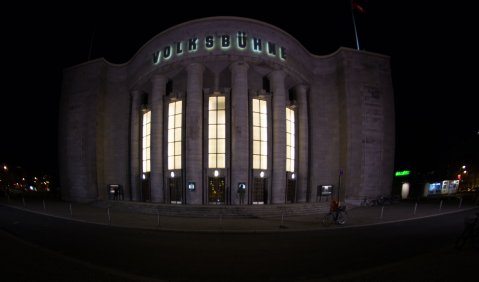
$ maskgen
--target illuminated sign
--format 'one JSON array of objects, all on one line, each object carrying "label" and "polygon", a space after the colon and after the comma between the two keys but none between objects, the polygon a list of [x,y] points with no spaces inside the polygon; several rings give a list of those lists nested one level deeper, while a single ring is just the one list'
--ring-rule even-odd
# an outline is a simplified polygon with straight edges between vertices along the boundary
[{"label": "illuminated sign", "polygon": [[403,171],[396,171],[395,174],[396,177],[403,176],[405,176],[410,175],[410,171],[409,170],[405,170]]},{"label": "illuminated sign", "polygon": [[152,60],[153,64],[158,65],[163,61],[167,61],[174,57],[177,57],[185,54],[197,52],[201,47],[209,51],[219,48],[224,51],[231,50],[231,46],[241,51],[246,50],[258,54],[266,54],[271,57],[275,57],[282,61],[286,60],[286,49],[273,42],[267,41],[260,38],[247,36],[246,32],[239,32],[233,36],[229,34],[216,35],[207,35],[203,38],[193,37],[183,41],[178,42],[174,42],[155,51],[152,55]]}]

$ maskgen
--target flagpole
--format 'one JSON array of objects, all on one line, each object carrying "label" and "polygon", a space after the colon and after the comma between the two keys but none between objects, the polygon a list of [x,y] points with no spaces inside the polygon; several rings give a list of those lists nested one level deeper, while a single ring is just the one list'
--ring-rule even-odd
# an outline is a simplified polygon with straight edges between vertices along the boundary
[{"label": "flagpole", "polygon": [[359,50],[360,50],[359,42],[358,37],[356,25],[354,13],[353,2],[353,0],[351,0],[351,11],[353,23],[355,36],[356,42],[356,49]]}]

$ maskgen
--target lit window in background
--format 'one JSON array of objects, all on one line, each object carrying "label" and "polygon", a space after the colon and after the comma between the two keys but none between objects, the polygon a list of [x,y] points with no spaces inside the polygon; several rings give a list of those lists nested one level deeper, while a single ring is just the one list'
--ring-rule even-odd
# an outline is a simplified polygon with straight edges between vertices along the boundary
[{"label": "lit window in background", "polygon": [[286,171],[289,172],[294,172],[295,170],[295,121],[294,112],[292,109],[286,108]]},{"label": "lit window in background", "polygon": [[267,170],[267,151],[268,147],[267,142],[267,101],[258,99],[252,99],[252,106],[253,138],[252,136],[253,144],[253,169],[260,169]]},{"label": "lit window in background", "polygon": [[181,169],[182,167],[181,156],[182,158],[182,101],[178,101],[169,103],[168,120],[168,170],[177,169]]},{"label": "lit window in background", "polygon": [[208,168],[225,168],[226,160],[225,162],[226,150],[226,121],[225,100],[225,96],[216,96],[212,97],[209,97],[208,120]]},{"label": "lit window in background", "polygon": [[142,128],[142,169],[143,173],[150,172],[151,148],[150,144],[151,136],[151,111],[150,111],[143,113]]}]

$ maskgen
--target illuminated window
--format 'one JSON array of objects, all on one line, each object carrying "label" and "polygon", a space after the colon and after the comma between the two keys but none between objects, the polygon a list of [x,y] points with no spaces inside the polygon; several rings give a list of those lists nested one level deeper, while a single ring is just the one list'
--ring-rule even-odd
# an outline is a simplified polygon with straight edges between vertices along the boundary
[{"label": "illuminated window", "polygon": [[294,168],[295,162],[295,115],[294,110],[287,108],[286,109],[286,171],[289,172],[294,172],[295,170],[295,166]]},{"label": "illuminated window", "polygon": [[182,169],[182,163],[181,159],[182,155],[182,101],[178,101],[169,103],[168,118],[168,170],[178,169]]},{"label": "illuminated window", "polygon": [[225,102],[225,98],[226,97],[222,96],[209,97],[208,126],[208,168],[225,168],[226,144],[225,145],[226,131]]},{"label": "illuminated window", "polygon": [[150,164],[151,156],[150,151],[151,145],[150,147],[151,133],[151,111],[150,111],[143,113],[142,126],[142,169],[143,173],[150,172]]},{"label": "illuminated window", "polygon": [[267,141],[267,101],[258,99],[252,99],[252,120],[253,138],[252,136],[253,144],[253,169],[260,169],[267,170],[267,148],[268,150]]}]

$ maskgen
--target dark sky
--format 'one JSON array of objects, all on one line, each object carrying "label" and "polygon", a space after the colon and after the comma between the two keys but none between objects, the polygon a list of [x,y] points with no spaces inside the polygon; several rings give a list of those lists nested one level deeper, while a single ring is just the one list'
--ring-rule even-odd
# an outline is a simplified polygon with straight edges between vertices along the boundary
[{"label": "dark sky", "polygon": [[[267,10],[247,1],[198,2],[199,4],[184,10],[185,3],[177,1],[162,1],[157,4],[136,2],[123,6],[119,4],[101,7],[83,2],[66,6],[34,6],[10,8],[13,20],[2,19],[3,75],[0,116],[2,124],[0,147],[0,162],[21,166],[30,171],[57,175],[57,150],[58,100],[60,95],[62,69],[88,60],[91,39],[93,34],[91,59],[102,57],[113,63],[123,63],[129,60],[141,46],[158,33],[177,24],[190,20],[210,16],[238,16],[254,18],[274,25],[291,34],[312,53],[319,55],[329,54],[342,46],[355,48],[353,27],[348,0],[329,0],[306,4],[296,1],[286,4],[271,2]],[[477,33],[472,6],[442,6],[437,3],[418,6],[417,1],[391,1],[369,0],[364,3],[365,13],[356,16],[361,49],[391,56],[392,74],[396,107],[396,169],[433,170],[450,163],[469,158],[477,162],[479,121],[477,97],[477,72],[473,71],[478,63],[476,47],[473,43]],[[471,155],[470,148],[476,149]]]}]

